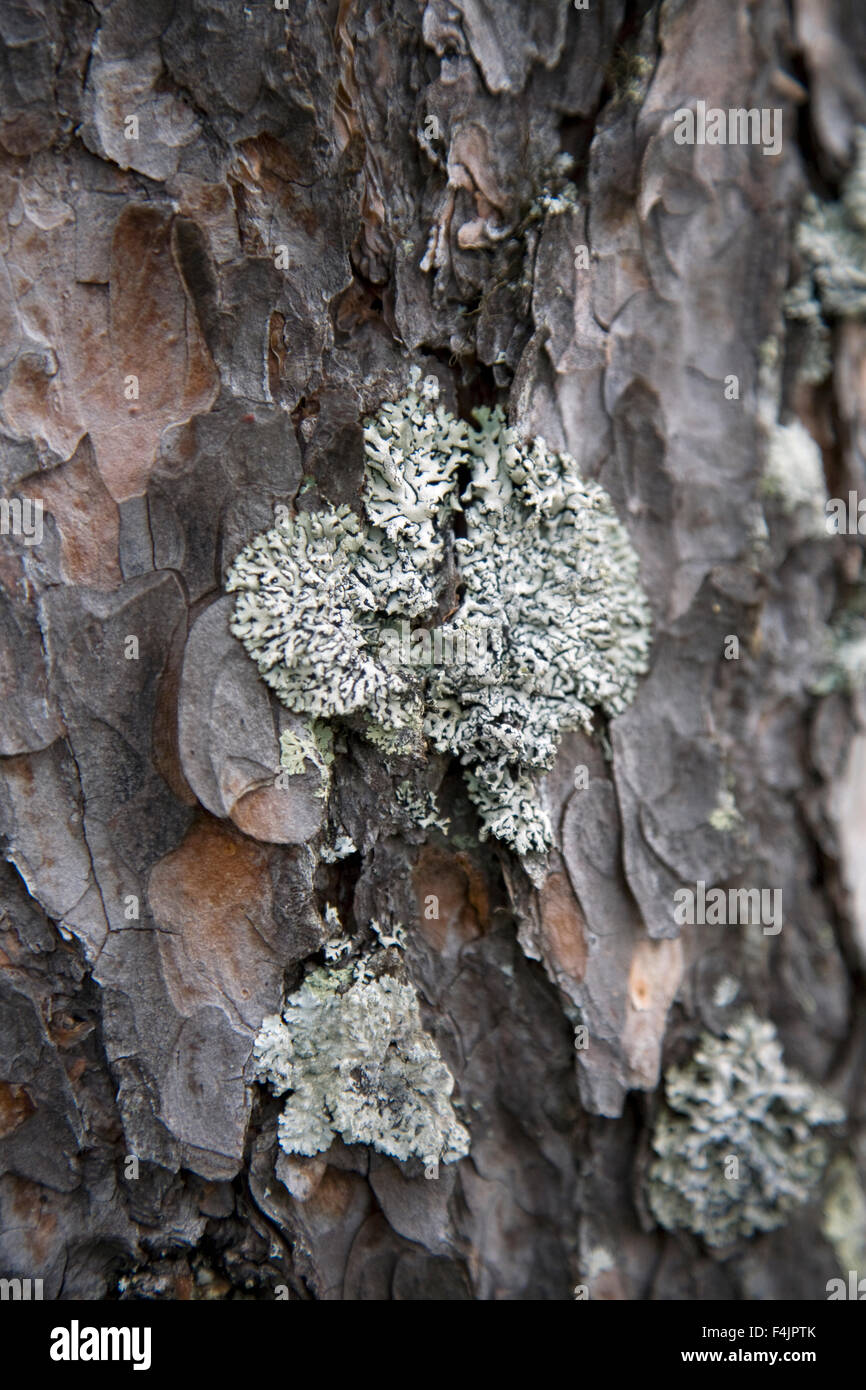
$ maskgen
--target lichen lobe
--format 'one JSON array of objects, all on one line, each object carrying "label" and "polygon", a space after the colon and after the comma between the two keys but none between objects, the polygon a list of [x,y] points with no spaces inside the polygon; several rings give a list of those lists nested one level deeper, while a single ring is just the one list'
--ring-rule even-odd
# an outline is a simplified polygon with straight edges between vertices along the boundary
[{"label": "lichen lobe", "polygon": [[647,1194],[652,1212],[665,1229],[689,1229],[714,1247],[725,1247],[739,1238],[783,1226],[793,1211],[813,1198],[824,1172],[829,1156],[824,1127],[844,1120],[843,1108],[831,1097],[785,1066],[774,1026],[745,1009],[720,1038],[704,1033],[688,1065],[668,1068],[665,1080],[667,1103],[660,1112],[652,1141],[656,1156],[647,1173]]},{"label": "lichen lobe", "polygon": [[376,950],[352,965],[315,969],[287,1000],[282,1013],[264,1019],[254,1050],[258,1079],[269,1082],[274,1094],[287,1096],[277,1129],[283,1151],[310,1156],[328,1149],[336,1134],[349,1143],[365,1144],[398,1159],[420,1158],[426,1165],[455,1161],[468,1152],[469,1134],[457,1120],[452,1107],[453,1078],[430,1035],[423,1028],[414,987],[387,969],[387,952]]},{"label": "lichen lobe", "polygon": [[[523,854],[542,852],[551,844],[551,829],[537,795],[535,778],[551,767],[563,729],[592,729],[595,710],[615,716],[629,705],[649,658],[650,617],[636,555],[604,489],[582,479],[570,455],[548,451],[543,438],[526,445],[508,425],[501,408],[476,410],[474,427],[441,407],[435,377],[419,383],[417,370],[405,398],[384,404],[365,428],[366,469],[361,517],[346,507],[289,518],[245,547],[231,568],[226,588],[238,594],[232,628],[286,707],[317,719],[346,719],[386,752],[422,756],[428,743],[461,759],[470,796],[480,813],[483,837],[492,834]],[[456,611],[441,618],[446,548],[454,555],[463,595]],[[465,514],[465,535],[454,539],[450,524],[455,510]],[[472,479],[460,498],[455,487],[461,465]]]}]

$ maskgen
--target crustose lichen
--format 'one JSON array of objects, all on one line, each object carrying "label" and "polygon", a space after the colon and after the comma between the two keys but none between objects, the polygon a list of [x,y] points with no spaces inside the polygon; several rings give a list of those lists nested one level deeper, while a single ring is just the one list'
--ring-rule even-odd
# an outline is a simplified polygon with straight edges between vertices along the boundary
[{"label": "crustose lichen", "polygon": [[[562,729],[591,729],[595,709],[614,716],[626,707],[647,664],[650,636],[649,606],[640,586],[637,557],[604,489],[581,478],[571,457],[549,451],[541,439],[525,445],[507,424],[501,409],[475,411],[476,427],[455,418],[438,403],[438,382],[415,373],[406,397],[384,405],[366,425],[363,517],[345,507],[288,518],[245,548],[231,567],[227,588],[238,594],[232,628],[287,708],[320,719],[346,719],[386,752],[423,754],[425,741],[460,758],[485,834],[493,834],[523,853],[545,850],[552,834],[536,793],[535,776],[551,767]],[[455,611],[441,619],[449,551],[456,562],[462,597]],[[451,515],[464,511],[465,536],[452,537]],[[471,481],[459,498],[456,479],[462,465]],[[407,661],[406,626],[412,627],[411,655]]]}]

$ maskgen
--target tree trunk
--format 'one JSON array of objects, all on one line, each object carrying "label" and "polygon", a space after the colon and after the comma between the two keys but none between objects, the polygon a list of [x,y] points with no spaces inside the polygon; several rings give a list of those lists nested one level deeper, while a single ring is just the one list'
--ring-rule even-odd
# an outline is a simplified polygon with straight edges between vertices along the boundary
[{"label": "tree trunk", "polygon": [[[865,1265],[866,754],[861,546],[856,522],[827,535],[824,500],[866,490],[866,309],[841,250],[866,263],[866,224],[856,182],[858,128],[866,125],[866,26],[857,0],[496,0],[286,0],[96,0],[4,8],[0,157],[5,265],[0,287],[2,458],[3,513],[0,786],[3,1026],[0,1071],[0,1274],[43,1279],[48,1298],[572,1299],[824,1299],[828,1280]],[[340,721],[326,788],[313,761],[280,775],[284,711],[228,628],[235,601],[224,589],[234,557],[275,518],[362,505],[365,418],[405,395],[414,366],[438,379],[442,404],[456,417],[499,402],[519,435],[565,452],[606,491],[636,550],[654,625],[649,669],[627,711],[565,735],[539,792],[553,830],[548,853],[528,859],[481,827],[457,759],[440,752],[401,762]],[[262,1024],[317,966],[338,921],[352,950],[381,952],[374,929],[404,928],[399,975],[417,991],[423,1025],[454,1079],[454,1114],[469,1133],[468,1155],[437,1165],[339,1135],[318,1155],[283,1151],[276,1135],[283,1103],[257,1078],[253,1048]],[[701,110],[756,109],[745,138],[701,141]],[[706,911],[712,888],[759,891],[749,921]],[[734,1099],[728,1126],[713,1098],[717,1086]],[[677,112],[697,112],[690,144]]]}]

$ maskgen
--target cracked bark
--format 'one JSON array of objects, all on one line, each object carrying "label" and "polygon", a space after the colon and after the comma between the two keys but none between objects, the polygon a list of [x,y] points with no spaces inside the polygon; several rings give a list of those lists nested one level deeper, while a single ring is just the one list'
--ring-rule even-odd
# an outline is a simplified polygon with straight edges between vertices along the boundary
[{"label": "cracked bark", "polygon": [[[798,267],[792,236],[805,190],[835,197],[866,115],[863,17],[853,0],[658,1],[532,0],[230,5],[225,0],[64,2],[4,9],[0,69],[0,480],[4,495],[45,499],[42,543],[0,536],[0,797],[3,1026],[0,1035],[0,1274],[44,1279],[46,1297],[163,1296],[364,1299],[563,1299],[581,1282],[595,1299],[819,1298],[838,1266],[817,1203],[720,1258],[693,1236],[658,1229],[641,1193],[663,1070],[746,1002],[777,1024],[787,1060],[845,1101],[850,1119],[836,1143],[865,1172],[863,693],[812,693],[826,624],[857,589],[861,543],[801,539],[783,509],[768,506],[769,543],[758,560],[749,544],[765,447],[759,361],[769,338],[790,353],[781,300]],[[271,523],[274,507],[358,503],[364,415],[403,391],[413,362],[438,375],[450,410],[502,400],[518,428],[568,452],[608,490],[637,547],[656,622],[652,667],[632,708],[594,739],[569,734],[543,790],[557,836],[545,883],[534,885],[507,851],[480,842],[457,768],[436,756],[422,774],[451,822],[448,834],[414,827],[376,750],[350,739],[323,807],[313,771],[275,791],[279,732],[290,724],[226,628],[225,570],[242,544]],[[359,937],[373,918],[408,924],[407,962],[427,1023],[455,1077],[472,1153],[438,1177],[340,1140],[316,1160],[278,1153],[275,1101],[248,1079],[252,1038],[323,946],[327,902]],[[831,382],[815,388],[784,372],[779,418],[800,418],[821,446],[831,495],[864,488],[864,327],[835,325]],[[679,928],[672,918],[674,889],[698,881],[783,888],[784,930]],[[717,106],[782,107],[784,151],[676,146],[672,112],[700,97]],[[351,834],[358,852],[329,866],[315,849],[335,826]],[[710,823],[729,792],[741,817],[729,831]],[[589,1027],[590,1046],[574,1051],[574,1020]],[[726,635],[740,636],[740,660],[722,659]],[[726,979],[738,982],[735,1006],[718,1003]]]}]

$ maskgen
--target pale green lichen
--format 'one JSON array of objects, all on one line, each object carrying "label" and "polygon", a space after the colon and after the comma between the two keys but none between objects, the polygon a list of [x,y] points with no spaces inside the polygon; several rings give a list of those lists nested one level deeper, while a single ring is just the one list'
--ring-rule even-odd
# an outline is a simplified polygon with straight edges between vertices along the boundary
[{"label": "pale green lichen", "polygon": [[821,384],[829,375],[832,367],[831,344],[831,334],[824,320],[821,307],[810,274],[806,274],[793,285],[785,297],[785,312],[788,319],[801,325],[803,332],[803,340],[798,367],[798,377],[809,384]]},{"label": "pale green lichen", "polygon": [[828,689],[845,691],[853,694],[866,687],[866,623],[861,622],[858,626],[847,631],[834,633],[834,641],[827,682],[821,686],[821,693],[825,693]]},{"label": "pale green lichen", "polygon": [[644,55],[621,52],[613,61],[611,75],[614,88],[614,101],[626,100],[639,106],[644,101],[655,66],[652,60]]},{"label": "pale green lichen", "polygon": [[811,687],[814,694],[823,695],[835,692],[854,694],[866,687],[866,591],[861,587],[849,605],[838,612],[831,623],[823,629],[821,650],[817,657],[818,673]]},{"label": "pale green lichen", "polygon": [[526,220],[535,221],[546,215],[556,216],[565,212],[570,212],[579,207],[579,195],[577,187],[572,181],[568,180],[555,192],[546,186],[539,192],[530,204]]},{"label": "pale green lichen", "polygon": [[400,923],[393,923],[390,928],[384,926],[374,917],[370,922],[370,927],[378,939],[380,945],[384,948],[392,947],[397,949],[404,950],[406,945],[405,927]]},{"label": "pale green lichen", "polygon": [[716,806],[711,813],[708,819],[711,827],[721,833],[728,833],[737,830],[743,823],[743,818],[737,807],[732,789],[726,787],[720,791]]},{"label": "pale green lichen", "polygon": [[432,1038],[423,1030],[415,988],[392,972],[390,953],[377,949],[352,965],[314,970],[287,1000],[282,1014],[265,1018],[253,1049],[259,1078],[268,1082],[276,1096],[287,1096],[278,1125],[279,1142],[285,1152],[311,1155],[327,1150],[336,1134],[349,1144],[366,1144],[399,1160],[418,1157],[426,1164],[456,1161],[468,1152],[469,1134],[456,1119],[451,1102],[454,1081]]},{"label": "pale green lichen", "polygon": [[382,652],[382,634],[390,615],[416,620],[436,610],[440,586],[437,572],[443,554],[443,524],[453,500],[453,479],[468,427],[441,410],[430,410],[431,387],[427,385],[396,404],[386,403],[364,433],[367,462],[364,496],[367,525],[346,505],[326,511],[300,513],[254,539],[233,562],[226,587],[238,595],[231,627],[257,663],[260,673],[288,708],[320,718],[361,715],[372,731],[377,727],[388,736],[392,751],[402,751],[401,736],[407,735],[410,750],[417,745],[423,706],[419,672],[388,662]]},{"label": "pale green lichen", "polygon": [[616,103],[627,101],[638,105],[642,104],[647,92],[655,67],[653,60],[642,54],[630,51],[622,45],[613,53],[606,70],[606,80],[613,92],[612,101]]},{"label": "pale green lichen", "polygon": [[827,537],[825,505],[827,494],[821,449],[800,421],[795,419],[788,425],[776,424],[771,431],[761,488],[764,496],[777,498],[786,514],[794,523],[798,539]]},{"label": "pale green lichen", "polygon": [[841,1271],[846,1272],[850,1269],[866,1270],[866,1195],[853,1160],[848,1154],[842,1154],[834,1162],[829,1171],[822,1220],[822,1232],[835,1251]]},{"label": "pale green lichen", "polygon": [[715,1008],[725,1008],[734,1002],[740,991],[740,982],[734,977],[730,975],[724,975],[716,982],[712,997]]},{"label": "pale green lichen", "polygon": [[[841,198],[835,202],[825,202],[811,195],[805,201],[803,215],[797,231],[797,246],[809,267],[808,274],[814,287],[814,295],[821,303],[825,316],[858,317],[866,314],[866,128],[862,127],[856,132],[854,164],[843,185]],[[808,288],[800,285],[789,303],[789,312],[809,302]]]},{"label": "pale green lichen", "polygon": [[320,776],[320,787],[316,794],[325,797],[329,789],[331,767],[334,760],[333,733],[329,726],[321,721],[314,720],[308,723],[301,723],[295,729],[284,729],[280,736],[280,766],[290,775],[297,775],[306,771],[305,764],[309,760],[318,771]]},{"label": "pale green lichen", "polygon": [[[524,445],[499,410],[476,410],[476,429],[438,405],[438,384],[433,377],[419,385],[417,372],[405,399],[385,404],[365,428],[364,520],[347,508],[297,515],[254,540],[234,561],[226,587],[238,595],[232,627],[263,675],[289,709],[321,719],[347,719],[388,756],[423,754],[426,740],[461,759],[470,796],[480,812],[483,836],[493,834],[524,854],[542,852],[551,842],[550,826],[539,802],[535,778],[551,767],[563,729],[592,729],[594,710],[614,715],[626,708],[648,663],[650,620],[635,553],[604,489],[581,478],[571,457],[549,451],[542,439]],[[417,645],[427,659],[402,660],[397,625],[422,621],[433,628],[441,650],[466,652],[471,634],[473,660],[436,660],[430,640]],[[449,550],[456,558],[463,595],[458,610],[440,622]],[[453,540],[449,520],[463,505],[466,536]],[[458,500],[455,481],[460,464],[472,474],[469,487]]]},{"label": "pale green lichen", "polygon": [[340,919],[338,910],[333,904],[327,903],[325,909],[324,918],[326,927],[333,933],[325,942],[323,948],[323,953],[327,962],[332,963],[350,955],[354,948],[354,944],[350,936],[345,933]]},{"label": "pale green lichen", "polygon": [[335,863],[358,851],[352,837],[343,832],[336,834],[333,845],[329,846],[325,845],[319,850],[320,858],[327,863]]},{"label": "pale green lichen", "polygon": [[437,828],[447,835],[450,821],[440,815],[436,795],[428,789],[419,790],[408,780],[404,780],[395,787],[395,794],[398,805],[404,810],[411,821],[421,829]]},{"label": "pale green lichen", "polygon": [[472,479],[465,495],[466,537],[456,542],[465,594],[458,616],[461,623],[484,624],[489,635],[482,661],[475,670],[436,667],[431,671],[425,730],[438,750],[454,752],[465,766],[469,792],[479,809],[485,831],[509,842],[521,853],[543,850],[550,843],[550,826],[538,800],[534,777],[551,767],[564,728],[591,730],[596,708],[615,716],[633,699],[638,675],[646,669],[650,638],[649,609],[640,585],[637,557],[606,493],[597,484],[583,481],[569,455],[550,453],[542,439],[526,446],[507,425],[501,411],[481,410],[470,441]]},{"label": "pale green lichen", "polygon": [[812,195],[806,198],[796,236],[796,244],[807,269],[786,294],[785,311],[789,320],[802,326],[803,334],[797,367],[799,378],[814,385],[828,378],[832,367],[831,335],[826,321],[833,318],[862,317],[866,312],[866,126],[856,131],[854,163],[843,186],[841,199],[833,202],[823,201]]},{"label": "pale green lichen", "polygon": [[412,710],[407,712],[407,723],[401,727],[390,729],[374,721],[367,721],[363,727],[363,734],[366,740],[379,749],[385,756],[386,760],[396,757],[413,756],[422,756],[425,749],[423,730],[423,706],[414,704]]},{"label": "pale green lichen", "polygon": [[[771,334],[760,345],[758,355],[757,415],[766,443],[764,466],[758,489],[759,497],[777,500],[788,519],[791,542],[826,537],[825,510],[827,495],[821,449],[804,425],[796,418],[783,425],[778,417],[782,396],[782,375],[783,359],[780,340]],[[769,534],[763,513],[756,511],[752,518],[752,539],[760,549],[768,540]]]},{"label": "pale green lichen", "polygon": [[656,1156],[648,1171],[647,1190],[650,1207],[659,1223],[667,1229],[684,1228],[702,1236],[711,1247],[726,1246],[738,1238],[782,1226],[793,1210],[813,1198],[827,1165],[828,1147],[818,1128],[844,1120],[842,1106],[786,1067],[774,1026],[747,1009],[718,1037],[704,1033],[689,1064],[668,1069],[665,1079],[666,1104],[659,1115],[652,1141]]},{"label": "pale green lichen", "polygon": [[807,383],[818,384],[828,377],[832,368],[831,339],[827,319],[861,317],[866,313],[866,128],[860,127],[855,136],[855,162],[843,186],[841,199],[832,203],[810,195],[806,198],[796,236],[796,245],[806,265],[805,273],[792,285],[785,298],[785,312],[788,319],[801,325],[803,332],[798,364],[798,376]]}]

